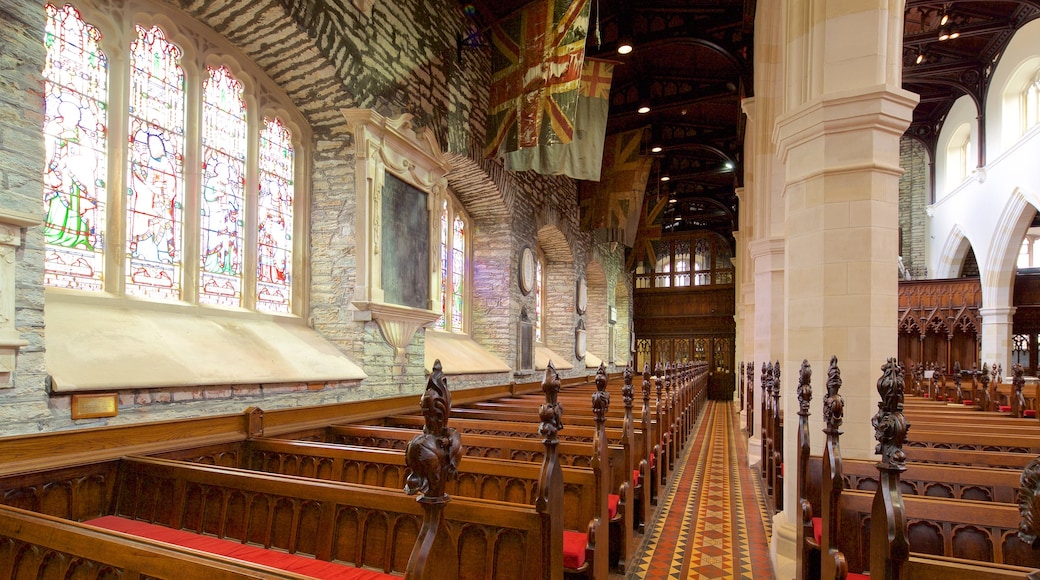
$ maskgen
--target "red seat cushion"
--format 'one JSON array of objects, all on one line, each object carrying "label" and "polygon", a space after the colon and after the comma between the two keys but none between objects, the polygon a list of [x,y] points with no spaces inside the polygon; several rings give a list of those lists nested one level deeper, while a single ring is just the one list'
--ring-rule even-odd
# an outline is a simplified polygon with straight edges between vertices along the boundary
[{"label": "red seat cushion", "polygon": [[131,520],[115,516],[103,516],[83,523],[110,530],[192,549],[245,561],[322,579],[334,579],[382,580],[391,579],[400,580],[400,577],[302,556],[240,543],[236,541],[221,539],[135,520]]},{"label": "red seat cushion", "polygon": [[1010,412],[1012,408],[1008,405],[1000,405],[999,408],[1000,412]]},{"label": "red seat cushion", "polygon": [[818,517],[813,517],[811,520],[813,530],[813,534],[814,538],[818,545],[822,545],[822,518]]},{"label": "red seat cushion", "polygon": [[655,465],[655,453],[650,453],[649,458],[649,465],[652,469]]},{"label": "red seat cushion", "polygon": [[1027,409],[1023,411],[1024,417],[1031,418],[1036,418],[1037,416],[1037,411],[1032,409]]},{"label": "red seat cushion", "polygon": [[574,569],[580,568],[586,562],[586,547],[588,543],[588,535],[585,533],[564,530],[563,535],[563,563],[565,568]]},{"label": "red seat cushion", "polygon": [[966,399],[962,401],[964,405],[973,405],[973,400],[967,399]]},{"label": "red seat cushion", "polygon": [[870,576],[862,574],[849,572],[846,576],[847,580],[871,580]]},{"label": "red seat cushion", "polygon": [[619,502],[620,502],[620,496],[616,494],[608,494],[608,519],[613,520],[617,514]]},{"label": "red seat cushion", "polygon": [[639,481],[640,471],[639,469],[635,469],[634,471],[633,469],[633,488],[640,486],[639,485]]}]

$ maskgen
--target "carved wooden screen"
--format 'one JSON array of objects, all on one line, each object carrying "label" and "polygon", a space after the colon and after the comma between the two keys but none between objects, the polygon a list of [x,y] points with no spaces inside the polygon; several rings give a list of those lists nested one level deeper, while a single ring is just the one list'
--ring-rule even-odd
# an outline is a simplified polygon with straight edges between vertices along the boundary
[{"label": "carved wooden screen", "polygon": [[677,338],[674,342],[674,350],[675,362],[686,362],[690,361],[692,357],[691,340],[688,338]]},{"label": "carved wooden screen", "polygon": [[636,340],[636,367],[642,369],[645,364],[653,364],[652,357],[652,343],[651,339],[645,338]]}]

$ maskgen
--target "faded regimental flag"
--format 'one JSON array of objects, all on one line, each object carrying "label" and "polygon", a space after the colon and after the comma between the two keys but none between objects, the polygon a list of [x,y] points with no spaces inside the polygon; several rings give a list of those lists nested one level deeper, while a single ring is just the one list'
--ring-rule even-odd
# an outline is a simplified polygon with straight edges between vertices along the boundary
[{"label": "faded regimental flag", "polygon": [[485,156],[500,157],[511,152],[547,144],[565,144],[573,142],[589,20],[589,0],[535,0],[513,15],[492,26],[492,83],[490,91],[488,129]]}]

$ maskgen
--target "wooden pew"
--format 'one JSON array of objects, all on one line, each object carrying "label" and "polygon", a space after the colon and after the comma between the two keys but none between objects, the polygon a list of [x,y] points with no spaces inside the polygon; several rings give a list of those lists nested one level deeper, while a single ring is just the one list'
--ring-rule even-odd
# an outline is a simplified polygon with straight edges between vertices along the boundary
[{"label": "wooden pew", "polygon": [[0,576],[7,578],[99,578],[103,577],[200,578],[219,580],[241,580],[259,578],[279,578],[303,580],[311,577],[231,558],[207,554],[163,543],[131,537],[56,517],[0,505]]},{"label": "wooden pew", "polygon": [[[891,358],[877,384],[882,399],[873,421],[882,461],[878,463],[878,488],[872,493],[854,490],[841,490],[841,484],[829,483],[827,477],[819,484],[822,490],[821,504],[825,506],[837,488],[841,523],[833,537],[843,548],[848,570],[870,570],[871,576],[889,578],[1025,578],[1037,573],[1040,553],[1018,538],[1019,516],[1017,506],[1001,503],[901,495],[900,477],[904,470],[902,447],[909,426],[901,411],[903,394],[902,368]],[[809,476],[806,504],[812,502],[814,484]],[[824,543],[832,532],[824,530]],[[831,578],[825,571],[823,578]]]}]

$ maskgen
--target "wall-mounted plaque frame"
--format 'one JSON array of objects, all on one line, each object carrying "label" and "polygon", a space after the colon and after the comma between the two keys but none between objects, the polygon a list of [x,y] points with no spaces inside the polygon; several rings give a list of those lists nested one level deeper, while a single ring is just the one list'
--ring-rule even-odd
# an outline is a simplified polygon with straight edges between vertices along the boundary
[{"label": "wall-mounted plaque frame", "polygon": [[441,316],[438,253],[432,250],[434,240],[440,240],[440,219],[431,219],[448,194],[446,174],[452,168],[430,129],[414,130],[411,123],[412,116],[406,113],[391,120],[370,109],[344,109],[342,113],[350,126],[354,138],[355,164],[357,271],[354,301],[356,320],[373,320],[377,322],[387,343],[395,349],[398,361],[403,362],[405,350],[416,330],[435,321]]},{"label": "wall-mounted plaque frame", "polygon": [[576,285],[576,299],[575,297],[576,310],[579,315],[584,315],[587,309],[588,293],[587,283],[584,276],[579,276]]},{"label": "wall-mounted plaque frame", "polygon": [[523,295],[526,296],[533,290],[535,281],[536,259],[533,250],[529,247],[525,246],[521,252],[519,267],[519,286]]}]

